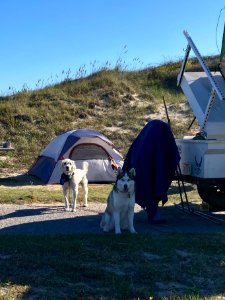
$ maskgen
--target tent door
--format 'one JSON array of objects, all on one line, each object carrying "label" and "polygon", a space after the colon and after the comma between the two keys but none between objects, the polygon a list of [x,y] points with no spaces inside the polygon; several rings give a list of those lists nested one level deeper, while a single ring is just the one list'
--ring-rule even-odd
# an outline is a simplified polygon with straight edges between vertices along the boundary
[{"label": "tent door", "polygon": [[70,153],[69,158],[77,162],[76,163],[77,168],[80,168],[81,166],[82,161],[88,161],[89,165],[89,168],[87,176],[89,182],[114,182],[115,180],[115,174],[112,167],[111,162],[111,158],[107,151],[101,146],[96,144],[89,143],[87,144],[80,144],[76,146],[72,149]]},{"label": "tent door", "polygon": [[69,157],[73,160],[83,160],[102,159],[109,159],[110,157],[106,150],[102,147],[100,145],[88,143],[89,144],[80,144],[74,147],[71,151]]}]

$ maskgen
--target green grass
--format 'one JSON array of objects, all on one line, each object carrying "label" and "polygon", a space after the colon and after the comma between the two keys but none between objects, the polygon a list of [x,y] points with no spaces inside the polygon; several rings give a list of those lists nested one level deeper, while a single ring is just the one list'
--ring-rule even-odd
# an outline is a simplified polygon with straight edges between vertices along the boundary
[{"label": "green grass", "polygon": [[[31,186],[27,186],[18,188],[18,186],[10,187],[0,186],[0,203],[5,204],[25,204],[42,203],[46,204],[62,203],[62,189],[60,185],[53,186],[47,187],[49,186],[38,187],[30,185]],[[90,201],[95,202],[99,202],[104,203],[106,200],[110,190],[112,189],[112,184],[102,185],[93,185],[89,184],[89,197]],[[78,202],[82,202],[82,190],[80,190],[78,197]]]},{"label": "green grass", "polygon": [[[39,180],[32,176],[25,174],[12,177],[0,178],[0,203],[3,204],[28,204],[43,203],[47,204],[62,203],[62,189],[60,184],[52,185],[42,185]],[[96,202],[105,203],[107,199],[108,195],[112,188],[113,184],[89,184],[89,202]],[[177,185],[174,180],[168,192],[169,198],[169,203],[180,202],[180,197]],[[194,185],[190,185],[186,183],[186,190],[188,197],[191,201],[198,202],[201,201]],[[79,186],[78,202],[82,202],[82,190]]]},{"label": "green grass", "polygon": [[1,280],[0,287],[1,299],[150,299],[151,296],[155,299],[214,299],[219,295],[225,296],[225,254],[224,234],[209,235],[202,235],[188,234],[184,235],[178,234],[144,235],[140,234],[136,235],[124,234],[120,236],[110,235],[87,235],[80,234],[65,236],[42,236],[38,237],[26,236],[0,236],[0,276]]}]

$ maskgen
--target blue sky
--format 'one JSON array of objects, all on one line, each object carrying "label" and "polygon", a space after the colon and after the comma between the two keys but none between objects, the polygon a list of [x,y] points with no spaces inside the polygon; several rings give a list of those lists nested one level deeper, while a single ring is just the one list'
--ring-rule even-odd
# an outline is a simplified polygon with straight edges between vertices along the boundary
[{"label": "blue sky", "polygon": [[177,60],[183,58],[187,43],[182,30],[188,31],[202,55],[210,55],[219,54],[225,17],[225,1],[219,0],[191,0],[187,1],[175,0],[168,1],[164,0],[1,0],[0,5],[0,35],[1,39],[0,56],[0,95],[8,95],[12,90],[21,90],[23,86],[32,89],[60,81],[68,74],[74,79],[79,73],[79,68],[88,72],[92,72],[103,66],[108,62],[113,66],[121,59],[123,66],[129,69],[138,69],[156,65],[172,60]]}]

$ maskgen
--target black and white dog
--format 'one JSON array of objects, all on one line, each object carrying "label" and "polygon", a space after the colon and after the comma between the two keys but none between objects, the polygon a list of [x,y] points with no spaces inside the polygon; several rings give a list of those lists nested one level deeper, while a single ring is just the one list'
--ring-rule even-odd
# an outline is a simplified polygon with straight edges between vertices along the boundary
[{"label": "black and white dog", "polygon": [[62,172],[63,172],[61,176],[60,183],[62,186],[64,196],[65,206],[65,210],[68,211],[70,206],[69,203],[69,191],[71,188],[72,194],[72,211],[76,211],[76,204],[79,184],[81,184],[83,188],[83,198],[84,206],[87,207],[88,205],[87,201],[88,197],[88,181],[87,177],[88,167],[88,162],[83,162],[82,167],[81,169],[77,169],[74,161],[70,159],[64,159],[61,163]]},{"label": "black and white dog", "polygon": [[134,216],[135,196],[135,181],[134,181],[136,173],[133,167],[129,172],[125,172],[120,168],[118,168],[117,173],[117,178],[114,186],[108,197],[107,202],[107,206],[102,218],[100,225],[104,232],[108,232],[114,229],[116,234],[121,234],[121,229],[126,230],[128,229],[131,233],[136,233],[133,223]]}]

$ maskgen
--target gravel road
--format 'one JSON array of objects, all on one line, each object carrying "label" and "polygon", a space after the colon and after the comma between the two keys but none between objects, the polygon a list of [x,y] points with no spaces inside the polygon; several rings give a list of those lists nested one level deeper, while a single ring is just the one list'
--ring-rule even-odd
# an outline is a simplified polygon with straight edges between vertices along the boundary
[{"label": "gravel road", "polygon": [[[105,208],[105,204],[99,203],[90,203],[88,208],[78,207],[77,212],[65,212],[62,205],[8,205],[2,204],[0,211],[0,234],[30,234],[34,235],[41,234],[47,235],[62,234],[91,233],[97,233],[102,234],[102,230],[99,227],[101,216]],[[187,214],[172,205],[160,208],[163,215],[167,220],[167,224],[159,225],[149,225],[146,221],[146,213],[137,205],[135,209],[134,225],[137,232],[149,234],[156,233],[208,233],[225,232],[225,212],[221,212],[214,214],[222,221],[218,224],[205,219],[194,214]]]}]

